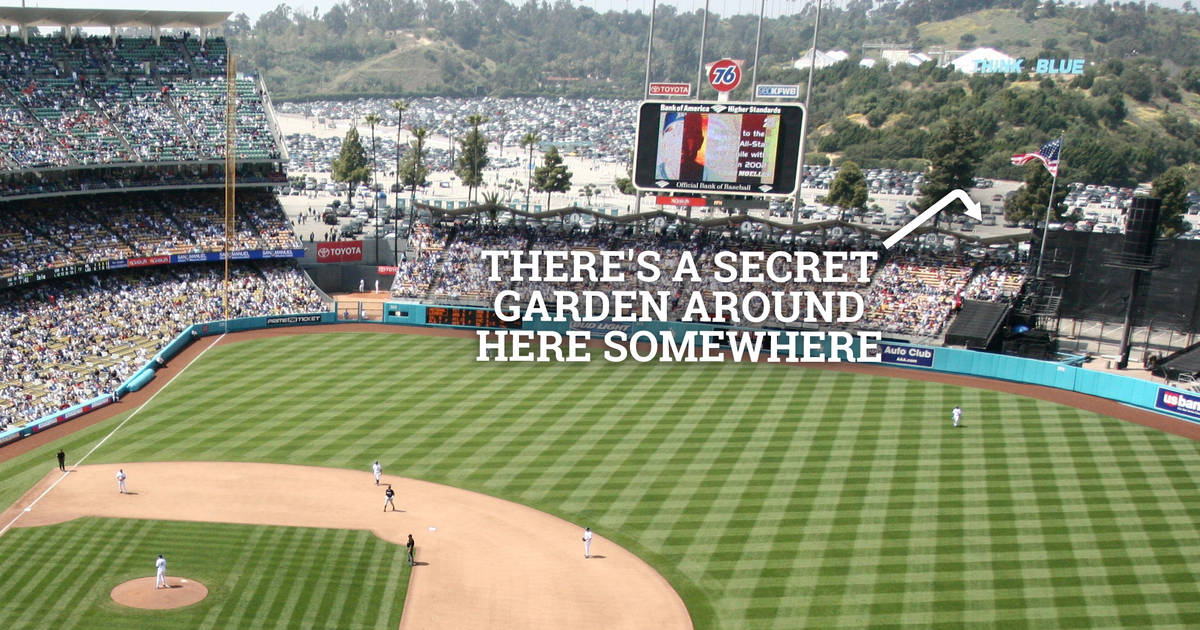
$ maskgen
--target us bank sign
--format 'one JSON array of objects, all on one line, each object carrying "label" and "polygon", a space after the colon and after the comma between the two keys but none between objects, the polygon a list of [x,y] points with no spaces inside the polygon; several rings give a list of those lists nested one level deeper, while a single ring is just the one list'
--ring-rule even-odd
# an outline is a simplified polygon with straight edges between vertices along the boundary
[{"label": "us bank sign", "polygon": [[[1037,59],[1032,71],[1036,74],[1059,75],[1079,75],[1083,74],[1085,59]],[[1027,71],[1025,65],[1026,59],[998,60],[975,60],[975,73],[988,74],[996,73],[1005,74],[1019,74]]]}]

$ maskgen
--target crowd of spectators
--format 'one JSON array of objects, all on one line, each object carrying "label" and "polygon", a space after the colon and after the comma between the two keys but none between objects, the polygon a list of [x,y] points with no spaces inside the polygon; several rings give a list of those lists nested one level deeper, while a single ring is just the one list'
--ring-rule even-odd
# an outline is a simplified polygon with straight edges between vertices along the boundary
[{"label": "crowd of spectators", "polygon": [[[0,278],[66,265],[156,255],[224,251],[224,201],[222,191],[167,191],[78,197],[65,204],[59,198],[0,204]],[[236,230],[230,244],[230,250],[286,249],[301,246],[276,197],[267,191],[251,190],[237,195]]]},{"label": "crowd of spectators", "polygon": [[938,336],[948,322],[950,314],[961,298],[961,293],[972,273],[972,267],[957,257],[939,257],[908,255],[892,258],[879,269],[865,295],[866,313],[860,325],[867,329],[875,329],[887,332],[913,334],[928,337]]},{"label": "crowd of spectators", "polygon": [[[226,94],[223,73],[226,46],[218,39],[201,44],[186,36],[161,38],[157,44],[152,38],[118,38],[115,44],[107,37],[77,37],[69,42],[60,36],[33,37],[26,43],[14,36],[0,37],[0,162],[7,169],[127,163],[146,161],[188,161],[224,159],[224,122]],[[253,78],[238,77],[237,151],[239,159],[277,159],[280,155],[266,112],[262,95]]]},{"label": "crowd of spectators", "polygon": [[989,301],[1012,300],[1020,293],[1028,273],[1027,267],[1019,264],[990,264],[984,266],[973,275],[963,294],[964,298],[969,299]]},{"label": "crowd of spectators", "polygon": [[[663,229],[640,231],[632,227],[597,224],[587,230],[563,225],[495,225],[485,223],[435,227],[418,223],[410,238],[411,257],[399,263],[392,290],[392,297],[433,301],[446,300],[488,305],[499,290],[515,290],[526,298],[534,291],[625,290],[668,291],[670,317],[679,317],[687,307],[687,296],[699,291],[710,314],[714,312],[714,291],[731,291],[740,295],[752,290],[794,292],[858,291],[864,298],[865,315],[854,327],[925,337],[939,336],[974,273],[978,277],[968,295],[985,300],[1011,299],[1020,289],[1025,277],[1022,268],[980,264],[978,268],[953,255],[897,254],[868,269],[869,281],[861,282],[853,276],[843,283],[820,283],[805,281],[758,284],[716,282],[712,256],[720,250],[764,249],[763,243],[743,241],[741,235],[688,229],[678,234]],[[481,252],[486,249],[523,250],[563,250],[567,249],[657,251],[662,257],[658,266],[665,272],[657,282],[639,282],[634,273],[627,273],[625,283],[590,283],[490,282]],[[701,279],[675,282],[670,279],[683,251],[693,252]]]},{"label": "crowd of spectators", "polygon": [[[0,292],[0,429],[27,422],[112,391],[151,359],[155,353],[190,324],[223,318],[225,290],[222,265],[190,265],[165,268],[96,274]],[[294,262],[289,261],[233,265],[229,290],[230,316],[239,317],[324,310],[319,295]]]}]

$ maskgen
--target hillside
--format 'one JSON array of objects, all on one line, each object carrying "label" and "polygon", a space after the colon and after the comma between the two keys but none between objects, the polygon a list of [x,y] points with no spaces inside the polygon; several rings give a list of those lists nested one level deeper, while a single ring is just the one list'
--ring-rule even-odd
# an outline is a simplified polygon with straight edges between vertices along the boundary
[{"label": "hillside", "polygon": [[[1012,178],[1021,174],[1007,162],[1013,152],[1030,150],[1064,132],[1068,176],[1087,181],[1128,184],[1153,178],[1171,165],[1200,164],[1200,92],[1200,13],[1133,4],[1075,6],[995,0],[917,0],[876,6],[863,0],[823,12],[820,49],[845,49],[850,59],[817,72],[810,121],[818,153],[813,159],[852,159],[862,165],[923,169],[926,143],[938,127],[953,117],[964,121],[978,134],[979,175]],[[416,95],[477,96],[553,95],[636,98],[641,92],[649,17],[641,12],[602,13],[565,3],[512,5],[502,0],[449,3],[438,0],[360,0],[350,5],[336,5],[322,17],[293,12],[284,5],[251,24],[241,15],[229,23],[228,35],[247,65],[263,72],[276,100]],[[933,53],[990,46],[1024,58],[1086,59],[1083,76],[965,75],[934,64],[863,67],[858,62],[888,46]],[[652,80],[695,82],[700,21],[697,14],[681,14],[671,5],[661,5],[656,14]],[[811,7],[764,23],[758,80],[762,83],[803,83],[807,75],[791,66],[811,37],[814,16]],[[705,57],[752,59],[757,21],[753,16],[710,17]],[[749,100],[749,79],[732,97]],[[701,85],[699,99],[713,98],[712,90]]]}]

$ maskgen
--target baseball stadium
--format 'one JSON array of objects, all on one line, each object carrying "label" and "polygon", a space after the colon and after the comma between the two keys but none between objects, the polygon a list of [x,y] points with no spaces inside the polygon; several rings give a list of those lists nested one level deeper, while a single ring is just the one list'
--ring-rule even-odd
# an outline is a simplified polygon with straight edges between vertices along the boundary
[{"label": "baseball stadium", "polygon": [[[394,207],[381,189],[316,191],[289,171],[288,118],[277,111],[267,84],[220,35],[230,13],[0,7],[0,252],[0,628],[668,629],[787,628],[1192,628],[1200,626],[1200,486],[1188,472],[1200,456],[1198,263],[1187,242],[1159,243],[1153,232],[1156,207],[1135,196],[1124,234],[1038,233],[988,235],[930,222],[897,247],[883,242],[892,229],[845,219],[774,218],[774,202],[700,211],[696,203],[611,213],[569,201],[543,208],[490,196],[434,199],[437,185],[402,187],[398,154]],[[490,276],[482,251],[658,252],[669,270],[689,253],[874,251],[862,274],[836,280],[835,288],[862,296],[858,322],[685,320],[686,294],[714,304],[723,290],[811,291],[815,284],[799,277],[742,287],[671,278],[619,282],[602,290],[658,291],[669,316],[658,322],[577,321],[551,316],[502,319],[493,306],[501,290],[525,299],[545,285]],[[480,347],[480,333],[612,331],[676,338],[691,330],[720,333],[718,352],[731,357],[740,333],[877,331],[875,360],[844,361],[776,362],[764,351],[729,362],[606,361],[594,345],[587,361],[504,361]],[[376,233],[345,240],[333,200],[356,197],[372,207]],[[313,228],[327,199],[335,228],[317,238]],[[597,291],[597,284],[574,280],[558,288]]]}]

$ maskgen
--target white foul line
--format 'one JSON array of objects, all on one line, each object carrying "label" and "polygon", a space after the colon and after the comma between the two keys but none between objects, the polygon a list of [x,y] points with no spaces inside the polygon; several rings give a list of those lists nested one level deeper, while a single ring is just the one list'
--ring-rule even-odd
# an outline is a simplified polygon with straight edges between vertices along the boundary
[{"label": "white foul line", "polygon": [[[206,347],[192,360],[123,420],[108,434],[96,444],[71,467],[75,468],[79,466],[95,451],[135,416],[159,394],[177,378],[181,375],[209,349],[217,344],[226,334],[222,333],[216,340]],[[0,529],[0,536],[7,532],[26,512],[32,511],[33,507],[52,491],[70,472],[63,473],[44,491],[27,506],[20,510],[14,518]]]}]

